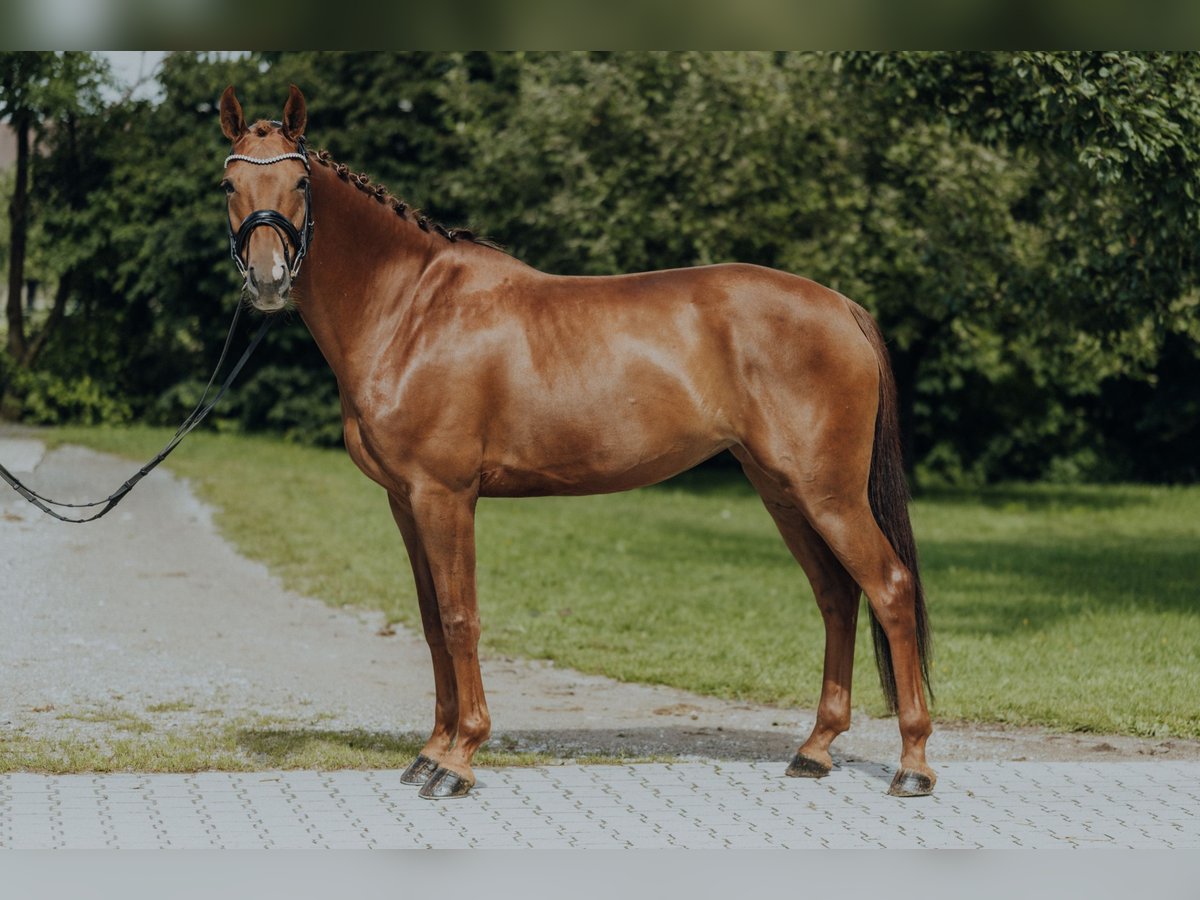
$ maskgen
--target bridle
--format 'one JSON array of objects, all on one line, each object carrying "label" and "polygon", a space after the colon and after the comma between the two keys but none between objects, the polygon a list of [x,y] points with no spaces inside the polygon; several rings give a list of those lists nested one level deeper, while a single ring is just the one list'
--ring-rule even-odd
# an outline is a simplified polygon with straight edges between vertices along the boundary
[{"label": "bridle", "polygon": [[[266,226],[273,228],[282,241],[285,263],[292,278],[298,274],[301,263],[308,251],[314,228],[311,207],[311,179],[306,177],[304,190],[305,198],[303,231],[298,231],[290,219],[275,209],[262,209],[251,212],[242,222],[236,233],[229,222],[230,254],[244,278],[248,267],[242,257],[252,232],[259,227]],[[297,151],[264,158],[247,156],[243,154],[230,154],[224,162],[225,169],[233,161],[243,161],[258,165],[269,165],[289,159],[298,159],[303,163],[307,174],[311,177],[311,167],[303,136],[297,139]],[[294,259],[290,251],[295,250]]]},{"label": "bridle", "polygon": [[[162,450],[105,499],[89,502],[66,502],[53,500],[31,489],[0,463],[0,480],[6,482],[27,501],[58,520],[71,523],[89,522],[106,515],[145,477],[175,450],[181,441],[201,423],[226,393],[276,319],[272,315],[265,318],[242,355],[209,401],[209,395],[223,366],[236,331],[244,304],[238,303],[235,307],[232,323],[216,367],[197,404]],[[298,231],[289,219],[277,210],[256,210],[246,217],[235,235],[229,224],[231,256],[244,277],[247,269],[240,256],[253,229],[263,226],[272,227],[283,241],[285,257],[291,276],[295,277],[308,250],[313,232],[311,209],[311,184],[305,181],[305,220],[302,233]],[[304,142],[302,137],[297,142],[297,151],[262,159],[233,153],[225,161],[226,168],[232,160],[240,160],[259,165],[268,165],[288,159],[298,159],[303,162],[307,173],[312,174]],[[99,510],[77,517],[65,515],[52,507],[80,510]],[[289,245],[296,250],[294,260],[289,252]]]}]

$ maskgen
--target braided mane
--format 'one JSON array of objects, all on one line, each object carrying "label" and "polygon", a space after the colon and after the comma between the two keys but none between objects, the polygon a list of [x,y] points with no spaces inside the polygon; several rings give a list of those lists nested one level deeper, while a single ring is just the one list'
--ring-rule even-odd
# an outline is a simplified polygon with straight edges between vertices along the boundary
[{"label": "braided mane", "polygon": [[476,235],[472,230],[464,228],[449,228],[430,219],[401,199],[391,194],[383,184],[372,185],[367,175],[362,173],[352,173],[346,165],[334,161],[327,150],[314,151],[308,150],[309,155],[319,164],[332,170],[341,180],[346,181],[381,204],[387,205],[401,218],[414,223],[424,231],[438,234],[452,242],[465,241],[502,251],[501,246],[493,241]]}]

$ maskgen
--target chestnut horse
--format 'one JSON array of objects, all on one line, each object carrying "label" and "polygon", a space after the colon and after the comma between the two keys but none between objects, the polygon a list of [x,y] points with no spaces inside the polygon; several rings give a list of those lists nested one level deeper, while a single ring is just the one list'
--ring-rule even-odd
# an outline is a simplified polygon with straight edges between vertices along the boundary
[{"label": "chestnut horse", "polygon": [[924,757],[931,726],[926,704],[928,632],[898,439],[895,386],[883,338],[866,310],[834,291],[794,275],[750,265],[731,264],[607,277],[561,277],[541,273],[466,233],[435,225],[389,193],[304,145],[305,101],[293,84],[280,121],[247,124],[231,86],[220,99],[220,121],[233,147],[224,172],[233,249],[254,307],[269,314],[293,303],[338,379],[347,451],[360,470],[385,489],[412,565],[437,690],[433,731],[403,779],[427,798],[463,797],[476,782],[470,762],[491,731],[477,654],[480,627],[476,595],[474,516],[478,498],[612,493],[660,482],[728,448],[738,459],[812,586],[827,631],[823,683],[814,729],[790,763],[787,775],[820,778],[831,771],[830,743],[850,725],[852,664],[860,590],[867,593],[884,696],[897,713],[903,750],[890,793],[901,796],[929,794],[936,780]]}]

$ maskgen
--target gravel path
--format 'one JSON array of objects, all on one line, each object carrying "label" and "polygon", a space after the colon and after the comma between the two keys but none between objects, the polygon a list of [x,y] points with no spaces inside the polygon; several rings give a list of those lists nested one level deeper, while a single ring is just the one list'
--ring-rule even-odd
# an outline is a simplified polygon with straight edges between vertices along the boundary
[{"label": "gravel path", "polygon": [[[215,530],[210,512],[179,479],[160,469],[150,476],[107,518],[85,526],[54,522],[7,489],[0,497],[0,653],[6,685],[0,700],[0,728],[30,738],[108,738],[119,732],[122,716],[153,721],[155,734],[237,720],[269,721],[278,726],[424,735],[432,721],[433,695],[429,657],[422,638],[398,627],[392,636],[379,635],[382,616],[338,609],[284,590],[263,566],[241,557]],[[482,662],[496,738],[551,752],[665,752],[698,759],[786,762],[812,723],[812,711],[764,707],[705,698],[672,689],[626,684],[530,661],[489,656]],[[931,761],[1114,761],[1128,759],[1200,760],[1200,742],[1049,733],[1036,730],[938,726],[929,746]],[[10,430],[0,434],[0,461],[40,491],[59,499],[92,499],[124,481],[135,467],[130,462],[71,446],[48,452],[30,433]],[[894,720],[873,720],[858,713],[851,731],[834,746],[838,760],[893,764],[899,748]]]}]

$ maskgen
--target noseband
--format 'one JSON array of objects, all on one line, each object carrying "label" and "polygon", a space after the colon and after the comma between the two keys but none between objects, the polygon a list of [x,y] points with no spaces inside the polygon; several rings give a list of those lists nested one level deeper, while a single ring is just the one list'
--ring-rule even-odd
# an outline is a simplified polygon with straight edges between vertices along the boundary
[{"label": "noseband", "polygon": [[[304,191],[305,205],[303,232],[298,231],[289,218],[277,210],[262,209],[251,212],[243,221],[235,234],[230,223],[229,232],[231,257],[244,277],[247,272],[247,266],[242,257],[252,232],[259,227],[266,226],[273,228],[282,241],[285,262],[292,278],[296,277],[302,261],[307,254],[313,233],[314,225],[311,213],[311,181],[306,179]],[[239,160],[258,165],[268,165],[290,159],[297,159],[303,162],[306,171],[311,176],[311,168],[303,136],[297,140],[297,151],[264,158],[253,157],[240,154],[232,154],[227,157],[224,164],[225,169],[232,161]]]}]

